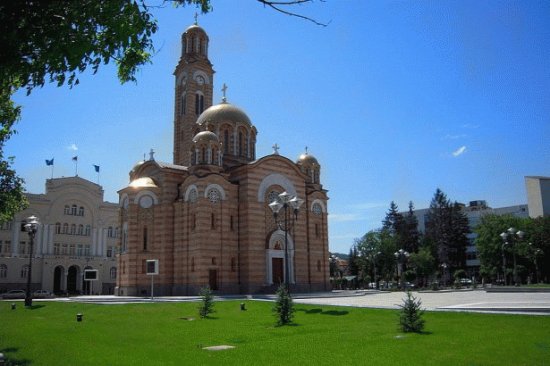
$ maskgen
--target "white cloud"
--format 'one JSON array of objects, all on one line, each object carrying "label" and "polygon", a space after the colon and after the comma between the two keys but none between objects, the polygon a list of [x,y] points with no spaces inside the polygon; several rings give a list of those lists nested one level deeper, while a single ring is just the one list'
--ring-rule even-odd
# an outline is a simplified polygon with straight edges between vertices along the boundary
[{"label": "white cloud", "polygon": [[340,222],[359,221],[363,220],[365,219],[358,214],[354,213],[350,213],[348,214],[329,214],[329,217],[328,217],[331,222]]},{"label": "white cloud", "polygon": [[479,125],[470,123],[465,123],[467,124],[463,124],[462,127],[468,129],[475,129],[479,128]]},{"label": "white cloud", "polygon": [[74,144],[69,145],[67,148],[69,150],[76,151],[78,150],[78,146],[77,148],[76,144],[72,143]]},{"label": "white cloud", "polygon": [[466,150],[466,146],[462,146],[458,149],[451,154],[455,157],[457,157],[463,154]]},{"label": "white cloud", "polygon": [[454,135],[450,134],[447,134],[441,139],[446,140],[454,140],[464,138],[468,137],[467,136],[466,134],[458,134]]}]

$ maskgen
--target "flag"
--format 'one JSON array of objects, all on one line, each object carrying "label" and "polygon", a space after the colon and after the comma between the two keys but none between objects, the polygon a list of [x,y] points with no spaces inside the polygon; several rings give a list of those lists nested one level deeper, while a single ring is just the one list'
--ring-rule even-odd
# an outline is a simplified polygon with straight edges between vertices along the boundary
[{"label": "flag", "polygon": [[51,166],[54,165],[54,158],[53,158],[50,160],[46,159],[45,161],[47,166]]},{"label": "flag", "polygon": [[78,156],[74,156],[72,159],[73,161],[77,161],[78,160]]},{"label": "flag", "polygon": [[95,172],[99,173],[100,171],[100,166],[98,165],[93,165],[95,170]]}]

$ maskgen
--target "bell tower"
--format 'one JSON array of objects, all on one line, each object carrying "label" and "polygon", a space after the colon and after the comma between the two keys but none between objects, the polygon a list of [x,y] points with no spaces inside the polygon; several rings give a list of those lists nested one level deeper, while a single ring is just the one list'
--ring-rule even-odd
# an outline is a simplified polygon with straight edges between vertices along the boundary
[{"label": "bell tower", "polygon": [[175,80],[174,125],[174,148],[173,163],[177,165],[191,166],[191,153],[193,134],[193,127],[199,115],[206,109],[212,105],[213,93],[213,79],[214,71],[211,63],[208,58],[208,52],[209,38],[205,31],[198,25],[195,17],[195,24],[186,29],[181,38],[181,56],[174,72]]}]

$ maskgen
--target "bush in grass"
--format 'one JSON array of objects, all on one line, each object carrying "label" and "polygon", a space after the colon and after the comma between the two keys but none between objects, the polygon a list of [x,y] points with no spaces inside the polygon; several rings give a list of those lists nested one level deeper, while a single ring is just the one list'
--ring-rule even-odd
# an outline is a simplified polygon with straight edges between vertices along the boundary
[{"label": "bush in grass", "polygon": [[207,287],[209,286],[201,288],[199,295],[201,298],[201,302],[199,308],[199,314],[201,318],[205,318],[206,317],[210,314],[214,312],[214,299],[211,291],[209,287]]},{"label": "bush in grass", "polygon": [[415,297],[411,295],[410,291],[407,291],[407,298],[403,300],[403,305],[399,305],[401,309],[399,316],[399,323],[401,328],[403,332],[414,332],[419,333],[423,331],[425,320],[421,318],[425,311],[421,309],[421,301],[416,299]]},{"label": "bush in grass", "polygon": [[293,302],[285,284],[281,284],[277,291],[277,297],[273,311],[275,312],[277,319],[277,325],[282,326],[291,323],[293,318],[294,308]]}]

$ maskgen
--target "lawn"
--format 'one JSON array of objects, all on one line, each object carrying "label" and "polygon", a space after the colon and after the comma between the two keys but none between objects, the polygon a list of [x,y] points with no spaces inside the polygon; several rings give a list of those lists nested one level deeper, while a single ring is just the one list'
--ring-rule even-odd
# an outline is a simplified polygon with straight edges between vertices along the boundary
[{"label": "lawn", "polygon": [[[446,312],[429,312],[425,313],[426,325],[425,334],[403,334],[397,328],[397,311],[388,310],[296,305],[295,326],[274,327],[275,318],[271,312],[272,302],[246,301],[246,311],[240,311],[240,302],[228,301],[214,303],[216,312],[208,319],[199,319],[197,309],[199,303],[166,303],[107,305],[49,302],[35,302],[33,309],[25,309],[22,302],[18,302],[16,310],[11,310],[9,301],[0,301],[0,350],[8,359],[7,365],[276,365],[482,365],[550,365],[550,317]],[[203,346],[230,345],[235,349],[220,351],[205,351]],[[76,322],[76,313],[83,313],[83,322]]]}]

